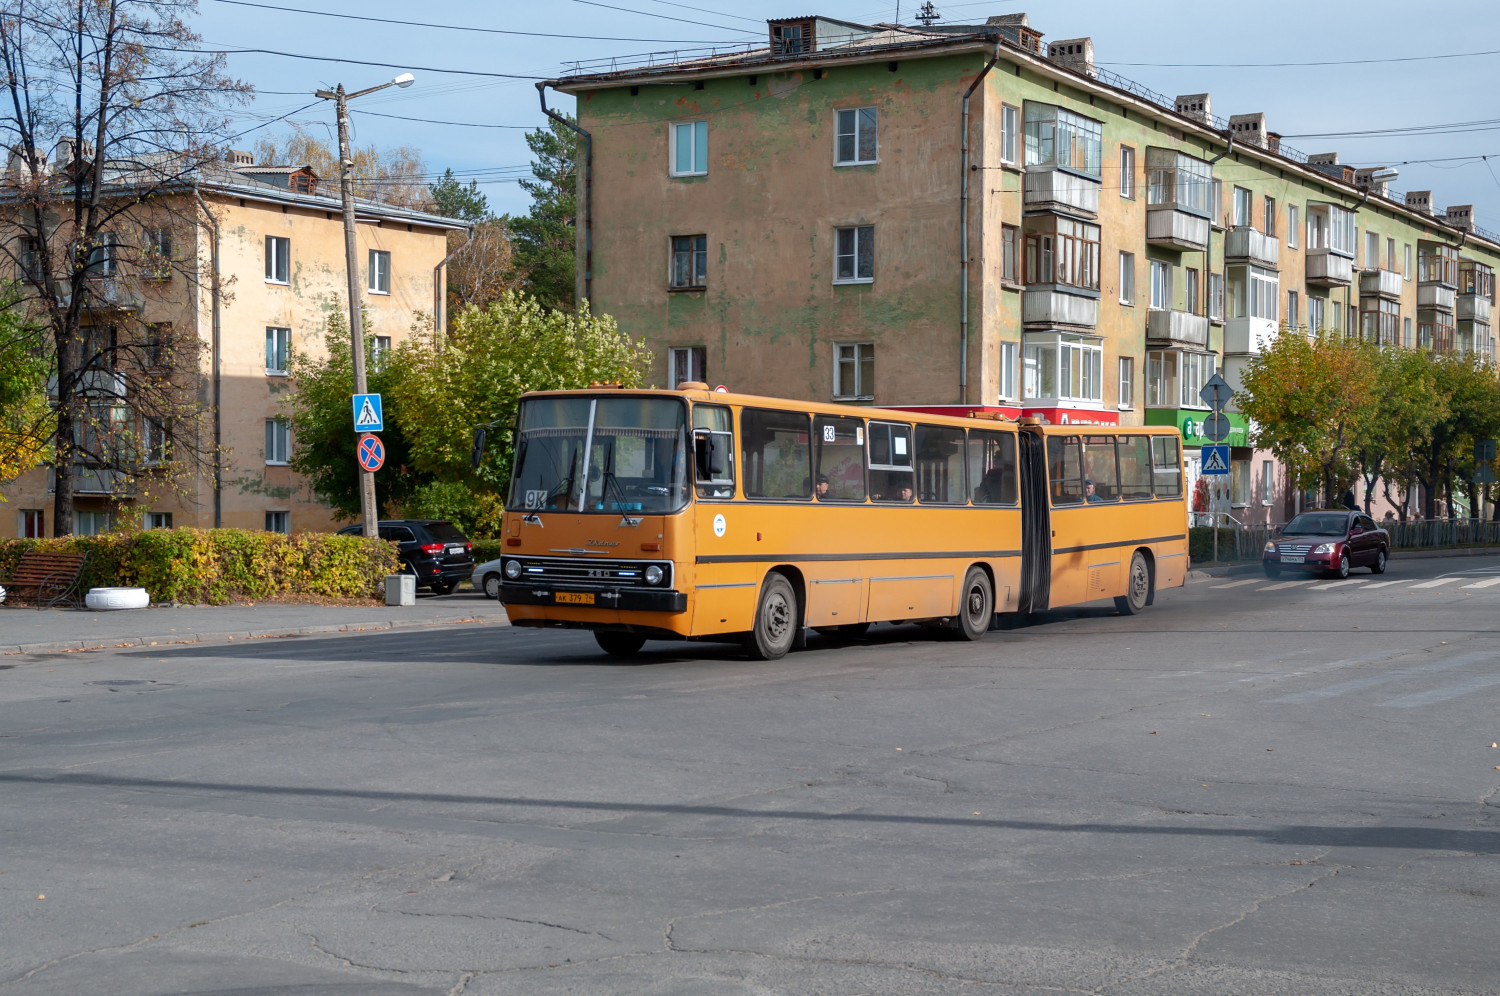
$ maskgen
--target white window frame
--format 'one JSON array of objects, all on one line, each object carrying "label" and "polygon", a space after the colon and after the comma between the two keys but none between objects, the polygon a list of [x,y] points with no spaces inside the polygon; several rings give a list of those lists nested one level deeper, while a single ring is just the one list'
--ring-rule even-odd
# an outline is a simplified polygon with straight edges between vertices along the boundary
[{"label": "white window frame", "polygon": [[999,401],[1019,401],[1018,388],[1018,363],[1020,343],[1011,341],[1000,342],[999,373]]},{"label": "white window frame", "polygon": [[[870,379],[874,377],[875,342],[871,341],[834,343],[832,388],[834,400],[874,400],[874,383],[865,384],[863,371],[866,357],[870,359]],[[845,360],[852,362],[854,385],[843,384],[842,370]]]},{"label": "white window frame", "polygon": [[[873,243],[874,225],[861,225],[859,226],[842,226],[834,228],[834,284],[864,284],[873,283],[874,279],[873,274],[875,265]],[[871,240],[869,275],[859,275],[859,265],[861,242],[865,239]],[[841,232],[853,232],[853,254],[841,254],[840,249]],[[844,258],[851,258],[853,277],[839,277],[839,261]]]},{"label": "white window frame", "polygon": [[1134,306],[1135,302],[1135,253],[1119,251],[1119,272],[1118,276],[1120,287],[1119,302],[1124,305]]},{"label": "white window frame", "polygon": [[1412,280],[1413,270],[1413,249],[1412,244],[1403,244],[1403,276],[1406,281]]},{"label": "white window frame", "polygon": [[290,328],[267,326],[266,331],[266,354],[265,375],[270,376],[284,377],[288,375],[287,365],[290,353]]},{"label": "white window frame", "polygon": [[[707,151],[707,121],[703,119],[684,122],[673,122],[669,129],[669,175],[674,177],[701,176],[708,174]],[[678,170],[679,144],[685,134],[689,143],[691,167],[686,170]]]},{"label": "white window frame", "polygon": [[1207,310],[1210,321],[1223,322],[1225,309],[1225,286],[1223,273],[1209,272],[1208,279]]},{"label": "white window frame", "polygon": [[1300,311],[1300,296],[1298,292],[1294,290],[1287,290],[1287,322],[1288,326],[1294,329],[1299,327]]},{"label": "white window frame", "polygon": [[289,286],[290,266],[289,262],[290,250],[290,241],[289,237],[268,235],[265,238],[265,263],[266,275],[264,280],[268,283],[283,286]]},{"label": "white window frame", "polygon": [[1174,267],[1169,261],[1149,260],[1150,268],[1151,282],[1149,307],[1153,310],[1169,311],[1173,309],[1174,301],[1173,273]]},{"label": "white window frame", "polygon": [[1117,407],[1122,410],[1129,410],[1134,408],[1133,399],[1134,357],[1121,355],[1118,359],[1118,384]]},{"label": "white window frame", "polygon": [[1289,204],[1287,208],[1288,212],[1288,221],[1287,244],[1289,248],[1295,249],[1299,247],[1299,236],[1300,226],[1299,207],[1295,204]]},{"label": "white window frame", "polygon": [[90,249],[87,260],[89,276],[97,278],[114,277],[118,268],[117,244],[114,234],[109,232],[102,232],[97,235],[98,243]]},{"label": "white window frame", "polygon": [[1275,462],[1269,459],[1262,461],[1261,469],[1261,506],[1270,506],[1274,505],[1275,485]]},{"label": "white window frame", "polygon": [[75,510],[74,534],[91,536],[105,534],[112,530],[114,523],[113,513],[108,511],[82,510]]},{"label": "white window frame", "polygon": [[1231,211],[1232,227],[1253,227],[1253,195],[1250,189],[1234,185],[1232,192],[1232,200]]},{"label": "white window frame", "polygon": [[1136,151],[1134,147],[1122,144],[1119,148],[1120,194],[1123,199],[1134,200],[1136,196],[1135,176],[1136,168]]},{"label": "white window frame", "polygon": [[[879,137],[878,108],[873,106],[835,109],[834,148],[834,166],[876,165],[879,160]],[[868,112],[876,118],[871,126],[874,130],[874,157],[867,159],[860,158],[862,132],[863,112]],[[853,138],[854,156],[848,159],[842,158],[840,154],[841,140],[847,135]],[[846,116],[852,124],[852,128],[845,130]]]},{"label": "white window frame", "polygon": [[393,345],[391,336],[376,335],[371,337],[371,370],[378,373],[383,370],[386,358],[392,349]]},{"label": "white window frame", "polygon": [[1412,347],[1412,318],[1408,316],[1403,318],[1403,347],[1408,348]]},{"label": "white window frame", "polygon": [[265,531],[282,533],[286,535],[290,535],[290,510],[271,510],[265,511]]},{"label": "white window frame", "polygon": [[173,529],[173,512],[146,512],[143,517],[143,530]]},{"label": "white window frame", "polygon": [[1264,195],[1264,233],[1268,238],[1277,239],[1278,204],[1277,199],[1269,195]]},{"label": "white window frame", "polygon": [[1308,331],[1312,333],[1318,333],[1325,330],[1327,317],[1326,313],[1327,299],[1309,296],[1307,301]]},{"label": "white window frame", "polygon": [[[673,347],[669,349],[668,378],[668,389],[677,389],[678,385],[684,382],[693,381],[706,383],[706,346],[696,345],[683,347]],[[687,371],[683,377],[678,375],[679,367],[685,366]]]},{"label": "white window frame", "polygon": [[367,293],[372,294],[389,296],[391,271],[390,265],[391,252],[383,250],[372,249],[368,251],[368,281]]},{"label": "white window frame", "polygon": [[[1023,356],[1024,370],[1024,400],[1028,403],[1054,401],[1065,404],[1102,406],[1102,370],[1103,342],[1101,338],[1056,332],[1024,336]],[[1053,393],[1045,392],[1044,379],[1050,366]],[[1076,381],[1078,391],[1072,390]]]},{"label": "white window frame", "polygon": [[[45,509],[19,509],[17,523],[17,537],[22,538],[45,538]],[[36,525],[34,534],[28,530],[33,520]]]},{"label": "white window frame", "polygon": [[1020,155],[1021,112],[1018,106],[1002,103],[1001,112],[1001,162],[1008,165],[1019,166],[1021,162]]},{"label": "white window frame", "polygon": [[265,465],[270,466],[289,466],[291,450],[291,436],[289,424],[282,418],[265,419]]}]

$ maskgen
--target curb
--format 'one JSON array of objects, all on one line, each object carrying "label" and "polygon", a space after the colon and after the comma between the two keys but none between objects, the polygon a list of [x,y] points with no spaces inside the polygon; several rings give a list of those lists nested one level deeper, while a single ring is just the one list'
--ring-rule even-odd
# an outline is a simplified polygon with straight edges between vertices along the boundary
[{"label": "curb", "polygon": [[[1391,561],[1422,559],[1436,559],[1478,556],[1500,556],[1500,547],[1456,548],[1396,550],[1391,553]],[[1261,569],[1260,561],[1244,563],[1191,568],[1188,576],[1191,581],[1205,581],[1210,579],[1259,573]]]},{"label": "curb", "polygon": [[93,650],[206,643],[226,643],[249,640],[431,628],[456,625],[490,625],[509,627],[509,621],[503,615],[497,618],[470,617],[438,620],[405,620],[369,621],[311,626],[283,629],[245,631],[241,630],[205,633],[134,637],[96,638],[92,640],[70,640],[16,645],[0,643],[0,655],[79,652]]}]

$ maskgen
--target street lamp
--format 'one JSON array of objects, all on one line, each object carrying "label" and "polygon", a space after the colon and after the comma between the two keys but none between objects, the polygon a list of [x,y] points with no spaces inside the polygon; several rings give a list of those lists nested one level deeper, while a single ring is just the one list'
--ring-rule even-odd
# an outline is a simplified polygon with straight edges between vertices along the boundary
[{"label": "street lamp", "polygon": [[[356,250],[355,208],[350,169],[353,165],[350,151],[347,101],[393,86],[407,88],[416,81],[411,73],[402,73],[388,82],[346,94],[342,83],[334,90],[316,90],[315,96],[336,101],[341,193],[349,300],[349,318],[355,394],[367,393],[363,324]],[[362,468],[358,471],[360,480],[360,499],[364,536],[374,538],[378,533],[378,518],[373,473]]]}]

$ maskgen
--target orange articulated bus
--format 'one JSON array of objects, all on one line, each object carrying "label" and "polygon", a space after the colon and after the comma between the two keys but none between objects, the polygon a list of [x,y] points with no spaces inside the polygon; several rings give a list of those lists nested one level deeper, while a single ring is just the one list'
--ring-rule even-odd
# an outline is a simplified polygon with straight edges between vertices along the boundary
[{"label": "orange articulated bus", "polygon": [[514,439],[516,452],[504,526],[501,597],[513,625],[589,628],[605,652],[633,656],[648,639],[741,639],[753,657],[774,660],[805,641],[807,630],[858,635],[877,621],[947,625],[960,639],[979,639],[1000,613],[1027,613],[1111,597],[1124,613],[1141,612],[1159,589],[1183,584],[1187,560],[1187,522],[1179,441],[1173,429],[1041,425],[710,392],[704,384],[688,384],[675,391],[611,389],[530,393],[522,397]]}]

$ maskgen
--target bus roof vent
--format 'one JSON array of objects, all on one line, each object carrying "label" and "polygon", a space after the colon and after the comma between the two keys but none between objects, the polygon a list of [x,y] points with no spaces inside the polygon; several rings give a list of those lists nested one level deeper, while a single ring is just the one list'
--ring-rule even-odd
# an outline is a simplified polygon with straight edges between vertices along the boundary
[{"label": "bus roof vent", "polygon": [[676,386],[676,390],[683,391],[708,391],[709,387],[706,382],[694,381],[679,381]]},{"label": "bus roof vent", "polygon": [[1050,424],[1044,417],[1035,415],[1024,416],[1018,420],[1018,424],[1028,426],[1036,426]]}]

